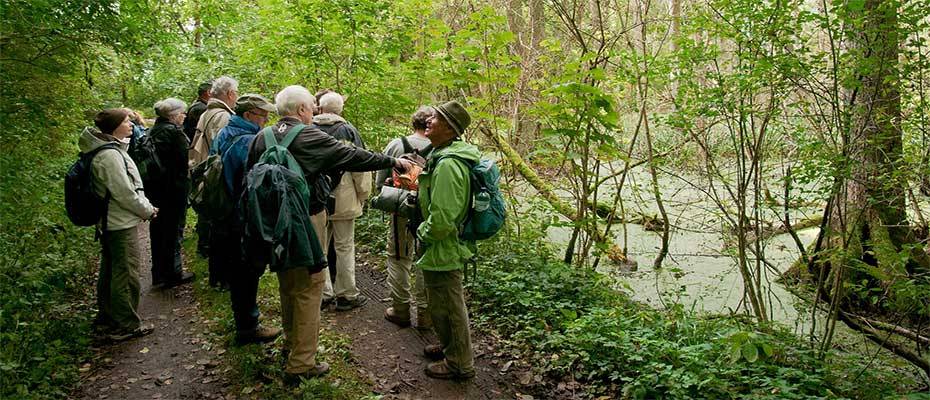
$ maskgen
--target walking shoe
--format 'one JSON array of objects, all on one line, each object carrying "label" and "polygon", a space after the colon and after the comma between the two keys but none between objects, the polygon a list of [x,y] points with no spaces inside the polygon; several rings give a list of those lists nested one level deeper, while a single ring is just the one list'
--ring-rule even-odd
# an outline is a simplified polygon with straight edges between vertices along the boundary
[{"label": "walking shoe", "polygon": [[399,315],[395,313],[394,307],[390,307],[385,310],[384,314],[384,318],[388,321],[403,328],[408,327],[411,325],[410,317],[404,318]]},{"label": "walking shoe", "polygon": [[465,373],[452,371],[445,360],[428,364],[425,370],[426,375],[435,379],[441,379],[464,380],[469,379],[475,376],[475,370]]},{"label": "walking shoe", "polygon": [[443,360],[445,357],[442,346],[437,344],[431,344],[424,347],[424,355],[428,358],[436,361]]},{"label": "walking shoe", "polygon": [[179,278],[173,280],[167,281],[162,284],[162,287],[166,289],[178,286],[192,282],[195,278],[195,274],[191,272],[182,272]]},{"label": "walking shoe", "polygon": [[237,332],[236,341],[237,345],[243,345],[253,343],[264,343],[273,341],[281,334],[282,330],[278,328],[267,327],[259,325],[253,331]]},{"label": "walking shoe", "polygon": [[154,327],[150,325],[146,326],[141,326],[137,328],[129,330],[119,330],[108,335],[107,337],[110,341],[115,342],[119,342],[134,338],[139,337],[145,336],[150,334],[154,331]]},{"label": "walking shoe", "polygon": [[321,310],[325,310],[329,308],[329,306],[335,303],[335,298],[331,298],[327,299],[323,298],[321,302]]},{"label": "walking shoe", "polygon": [[327,374],[330,368],[329,364],[325,362],[320,362],[315,365],[315,367],[306,372],[294,374],[285,372],[284,375],[284,381],[286,384],[295,386],[300,384],[301,380],[308,380]]},{"label": "walking shoe", "polygon": [[417,311],[417,322],[416,329],[423,331],[428,331],[432,329],[432,324],[431,317],[428,311],[429,310],[419,309]]},{"label": "walking shoe", "polygon": [[344,298],[340,297],[336,299],[336,311],[349,311],[362,306],[367,303],[368,299],[366,296],[359,294],[356,298],[351,300]]}]

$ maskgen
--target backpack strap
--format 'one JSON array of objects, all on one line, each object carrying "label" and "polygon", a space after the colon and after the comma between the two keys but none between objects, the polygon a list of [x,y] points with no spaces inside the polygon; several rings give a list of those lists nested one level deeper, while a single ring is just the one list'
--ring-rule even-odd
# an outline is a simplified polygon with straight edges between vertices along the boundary
[{"label": "backpack strap", "polygon": [[[129,173],[128,162],[119,150],[117,145],[113,143],[107,143],[95,149],[89,153],[89,172],[91,175],[91,181],[93,181],[93,165],[92,167],[93,158],[102,151],[108,149],[117,150],[123,160],[127,175],[133,181],[132,175]],[[108,188],[104,185],[105,192],[104,201],[105,207],[100,228],[95,229],[94,240],[98,242],[105,232],[108,225],[108,216],[109,204],[112,198],[112,194]]]},{"label": "backpack strap", "polygon": [[405,154],[407,154],[412,153],[416,151],[412,146],[406,136],[404,136],[400,138],[402,142],[404,155]]},{"label": "backpack strap", "polygon": [[305,124],[297,124],[289,130],[289,131],[280,144],[282,146],[286,148],[289,146],[298,135],[306,126]]},{"label": "backpack strap", "polygon": [[265,127],[260,133],[264,139],[266,150],[278,144],[271,127]]}]

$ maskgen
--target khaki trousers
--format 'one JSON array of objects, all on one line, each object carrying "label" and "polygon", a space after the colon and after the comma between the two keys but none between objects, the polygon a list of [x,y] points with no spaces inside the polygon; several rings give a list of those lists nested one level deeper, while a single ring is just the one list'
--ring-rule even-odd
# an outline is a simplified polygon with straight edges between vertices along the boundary
[{"label": "khaki trousers", "polygon": [[[323,271],[310,274],[307,268],[298,267],[278,272],[282,320],[285,337],[286,347],[289,351],[289,355],[285,365],[285,372],[292,374],[301,374],[313,369],[316,365],[315,357],[318,346],[320,326],[320,309],[325,276]],[[322,212],[311,216],[311,221],[319,238],[325,238],[321,231],[325,231],[326,213]]]},{"label": "khaki trousers", "polygon": [[451,371],[457,374],[474,374],[473,356],[470,339],[469,323],[462,284],[463,270],[452,271],[423,271],[433,328],[443,348],[447,363]]},{"label": "khaki trousers", "polygon": [[415,243],[413,234],[407,228],[407,219],[393,214],[390,231],[391,236],[388,241],[387,278],[390,289],[394,312],[402,318],[410,318],[411,288],[411,273],[415,274],[415,295],[419,315],[425,315],[428,303],[426,291],[423,279],[423,271],[413,266],[415,254]]},{"label": "khaki trousers", "polygon": [[[324,270],[326,278],[323,293],[325,299],[340,297],[350,300],[354,300],[360,292],[356,285],[355,265],[356,261],[354,232],[355,222],[354,218],[346,220],[329,220],[327,227],[328,233],[334,242],[336,257],[336,274],[335,283],[333,283],[328,268]],[[324,250],[328,248],[327,242]]]},{"label": "khaki trousers", "polygon": [[128,330],[133,330],[141,326],[141,318],[137,311],[140,299],[141,286],[140,281],[141,255],[139,236],[139,225],[128,229],[104,232],[101,239],[102,249],[100,268],[97,284],[98,321],[115,329]]}]

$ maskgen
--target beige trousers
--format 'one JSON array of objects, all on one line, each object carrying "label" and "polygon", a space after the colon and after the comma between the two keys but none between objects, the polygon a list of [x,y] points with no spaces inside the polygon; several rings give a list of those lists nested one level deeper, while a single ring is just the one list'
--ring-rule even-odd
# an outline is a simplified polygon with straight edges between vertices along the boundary
[{"label": "beige trousers", "polygon": [[423,277],[423,272],[420,268],[414,267],[415,247],[414,236],[407,228],[407,219],[394,215],[391,220],[390,235],[388,242],[388,256],[386,261],[388,282],[395,314],[403,318],[410,318],[411,294],[411,274],[415,275],[415,292],[418,315],[426,315],[427,305],[427,297]]},{"label": "beige trousers", "polygon": [[[282,321],[285,337],[286,347],[289,351],[289,355],[285,365],[285,373],[300,374],[313,369],[316,365],[315,357],[318,345],[320,328],[320,309],[322,298],[322,291],[326,277],[322,271],[310,275],[308,268],[296,267],[278,273]],[[311,221],[321,242],[325,241],[325,228],[326,216],[325,211],[311,216]]]},{"label": "beige trousers", "polygon": [[[328,268],[325,271],[326,278],[323,293],[323,299],[329,299],[337,297],[353,300],[358,296],[360,292],[356,285],[355,265],[356,261],[354,232],[355,222],[354,218],[346,220],[329,220],[327,225],[328,233],[334,244],[336,255],[336,276],[333,284]],[[323,247],[325,253],[329,247]]]}]

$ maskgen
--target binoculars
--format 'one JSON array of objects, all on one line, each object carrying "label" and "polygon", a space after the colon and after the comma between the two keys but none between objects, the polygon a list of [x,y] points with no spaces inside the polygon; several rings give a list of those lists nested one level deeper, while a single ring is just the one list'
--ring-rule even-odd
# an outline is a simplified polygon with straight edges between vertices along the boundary
[{"label": "binoculars", "polygon": [[371,207],[378,210],[397,214],[402,217],[409,219],[419,219],[419,209],[417,199],[417,192],[385,185],[381,189],[380,194],[371,200]]}]

